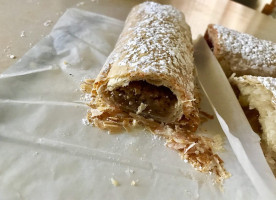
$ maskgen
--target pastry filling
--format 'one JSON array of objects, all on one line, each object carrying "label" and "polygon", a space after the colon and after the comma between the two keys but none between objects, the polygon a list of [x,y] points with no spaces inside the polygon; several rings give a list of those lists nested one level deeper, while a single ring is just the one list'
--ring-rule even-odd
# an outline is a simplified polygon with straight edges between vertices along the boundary
[{"label": "pastry filling", "polygon": [[214,46],[212,41],[207,31],[206,32],[204,36],[204,40],[205,39],[209,47],[212,51],[214,50]]},{"label": "pastry filling", "polygon": [[261,123],[260,125],[259,118],[260,114],[259,114],[258,110],[254,109],[249,109],[249,106],[242,106],[242,108],[254,132],[260,135],[262,134]]},{"label": "pastry filling", "polygon": [[262,130],[261,125],[259,121],[259,117],[260,115],[257,109],[253,108],[250,109],[249,107],[249,103],[247,97],[241,95],[240,91],[236,85],[231,85],[234,92],[239,101],[244,112],[254,132],[260,135],[262,134]]},{"label": "pastry filling", "polygon": [[145,81],[132,81],[126,86],[117,88],[111,91],[109,91],[108,98],[123,111],[135,113],[147,118],[152,118],[158,121],[162,121],[163,118],[170,116],[171,112],[175,110],[175,105],[177,102],[177,98],[170,89],[164,86],[157,86],[150,84]]}]

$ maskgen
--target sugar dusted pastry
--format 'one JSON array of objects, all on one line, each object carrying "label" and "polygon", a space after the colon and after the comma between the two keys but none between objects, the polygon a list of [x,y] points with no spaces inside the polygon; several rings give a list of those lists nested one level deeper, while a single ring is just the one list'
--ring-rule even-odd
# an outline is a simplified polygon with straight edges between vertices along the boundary
[{"label": "sugar dusted pastry", "polygon": [[207,29],[205,37],[214,54],[228,77],[233,73],[236,73],[237,76],[245,75],[266,76],[276,77],[276,43],[269,41],[259,39],[248,34],[240,33],[238,32],[219,25],[210,24]]},{"label": "sugar dusted pastry", "polygon": [[82,86],[83,91],[92,94],[92,99],[89,104],[91,108],[87,116],[88,121],[95,126],[113,132],[118,132],[124,130],[129,130],[135,126],[141,126],[151,131],[152,133],[164,136],[167,140],[167,146],[178,151],[183,158],[194,166],[198,171],[216,174],[219,183],[224,179],[229,177],[229,173],[223,168],[223,161],[212,151],[213,140],[193,134],[197,129],[200,122],[198,105],[199,99],[195,83],[195,69],[193,55],[193,47],[190,29],[186,22],[183,14],[171,6],[167,5],[162,5],[151,2],[145,2],[133,8],[128,16],[123,30],[112,53],[111,53],[95,81],[91,80],[86,80]]},{"label": "sugar dusted pastry", "polygon": [[[231,84],[237,86],[240,92],[239,97],[241,103],[244,107],[248,107],[250,110],[257,109],[258,120],[261,126],[261,132],[262,146],[267,160],[275,174],[276,174],[276,78],[245,75],[240,77],[231,77],[230,80]],[[256,120],[254,123],[256,124]]]},{"label": "sugar dusted pastry", "polygon": [[94,92],[101,96],[104,101],[122,110],[161,122],[182,124],[187,131],[194,132],[199,124],[198,103],[198,98],[196,93],[194,71],[193,48],[189,26],[186,24],[184,16],[181,12],[168,5],[161,5],[151,2],[147,2],[134,7],[127,18],[124,28],[113,51],[108,58],[101,72],[98,76],[93,87]]}]

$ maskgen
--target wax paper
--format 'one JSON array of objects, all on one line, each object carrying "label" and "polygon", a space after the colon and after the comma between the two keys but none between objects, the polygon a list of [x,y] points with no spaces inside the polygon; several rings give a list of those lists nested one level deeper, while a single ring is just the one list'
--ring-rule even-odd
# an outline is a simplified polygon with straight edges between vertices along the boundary
[{"label": "wax paper", "polygon": [[[82,79],[96,77],[109,53],[112,51],[123,25],[122,21],[76,9],[69,9],[59,20],[49,35],[37,44],[14,65],[7,69],[0,77],[0,199],[10,200],[23,199],[33,200],[96,199],[142,199],[146,200],[161,199],[258,199],[259,194],[236,157],[216,118],[203,123],[198,130],[196,134],[204,134],[211,138],[218,135],[223,139],[225,150],[217,152],[225,163],[225,168],[233,175],[223,183],[223,191],[214,184],[212,176],[194,170],[189,163],[185,163],[176,152],[164,146],[164,140],[142,130],[136,130],[128,133],[110,134],[91,126],[84,125],[82,120],[86,115],[88,108],[82,98],[82,94],[79,89]],[[202,90],[201,109],[206,112],[215,115]],[[111,183],[111,177],[120,184],[116,187]],[[131,181],[135,181],[136,185],[132,186]]]},{"label": "wax paper", "polygon": [[203,37],[199,37],[195,45],[195,61],[197,68],[197,72],[200,83],[204,91],[205,91],[210,102],[223,130],[227,137],[239,161],[255,187],[259,194],[261,199],[276,199],[276,180],[265,159],[260,143],[260,137],[252,129],[227,79],[223,71],[215,57],[209,48]]}]

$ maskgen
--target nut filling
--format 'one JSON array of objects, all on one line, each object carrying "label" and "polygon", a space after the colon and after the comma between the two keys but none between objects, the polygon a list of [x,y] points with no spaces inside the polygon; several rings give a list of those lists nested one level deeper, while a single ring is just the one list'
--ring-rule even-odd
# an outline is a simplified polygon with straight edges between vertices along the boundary
[{"label": "nut filling", "polygon": [[164,86],[157,86],[150,84],[145,81],[131,81],[128,85],[124,87],[120,87],[112,91],[108,91],[107,97],[116,105],[122,110],[126,112],[131,112],[139,114],[147,118],[152,118],[158,121],[162,121],[163,118],[165,118],[171,114],[171,112],[175,110],[175,105],[177,102],[177,98],[170,89]]}]

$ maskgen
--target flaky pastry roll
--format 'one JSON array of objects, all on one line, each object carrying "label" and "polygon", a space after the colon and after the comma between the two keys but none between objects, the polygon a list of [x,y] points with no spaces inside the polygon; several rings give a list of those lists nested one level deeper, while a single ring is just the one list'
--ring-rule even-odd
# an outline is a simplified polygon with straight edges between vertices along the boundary
[{"label": "flaky pastry roll", "polygon": [[228,77],[234,72],[237,76],[245,75],[266,76],[276,77],[276,44],[270,41],[262,40],[252,36],[248,34],[238,32],[219,25],[210,24],[207,29],[205,37],[214,54]]},{"label": "flaky pastry roll", "polygon": [[[253,76],[249,75],[246,75],[238,77],[230,77],[231,84],[238,88],[239,92],[239,100],[244,109],[247,116],[253,129],[260,134],[262,143],[262,147],[267,160],[269,164],[275,175],[276,175],[276,78],[268,77]],[[259,123],[261,127],[257,127],[258,123]]]},{"label": "flaky pastry roll", "polygon": [[209,138],[197,134],[193,134],[196,130],[200,122],[198,105],[199,101],[198,95],[195,85],[195,69],[193,57],[193,48],[190,29],[186,22],[183,14],[171,6],[158,4],[153,2],[145,2],[133,8],[128,16],[123,30],[113,51],[108,58],[101,71],[95,80],[87,79],[81,86],[82,90],[91,98],[89,103],[90,109],[87,114],[87,123],[110,132],[119,132],[125,130],[129,131],[136,127],[142,127],[156,135],[164,136],[167,141],[165,145],[177,151],[185,161],[189,162],[195,169],[206,173],[215,174],[215,182],[220,183],[231,175],[223,168],[223,160],[212,150],[216,142]]},{"label": "flaky pastry roll", "polygon": [[101,98],[105,102],[125,112],[141,116],[145,118],[169,124],[180,124],[184,126],[187,131],[194,132],[198,126],[199,122],[198,99],[195,86],[195,69],[193,57],[193,48],[190,29],[186,22],[183,14],[179,11],[168,5],[162,5],[151,2],[145,2],[133,8],[128,16],[123,30],[112,53],[110,54],[100,73],[97,77],[93,86],[93,92]]}]

